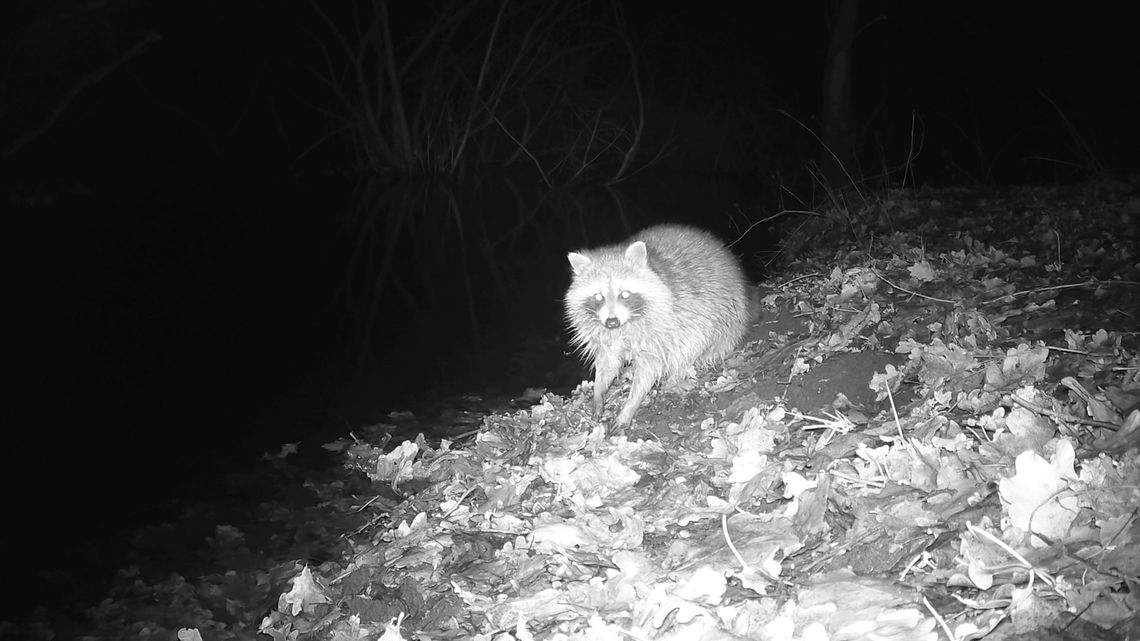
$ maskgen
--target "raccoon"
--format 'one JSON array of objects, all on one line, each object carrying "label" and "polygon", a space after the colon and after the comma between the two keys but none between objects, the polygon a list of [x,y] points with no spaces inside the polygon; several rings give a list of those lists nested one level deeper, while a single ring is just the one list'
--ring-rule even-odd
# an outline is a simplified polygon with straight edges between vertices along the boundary
[{"label": "raccoon", "polygon": [[746,280],[737,259],[714,235],[696,228],[682,225],[658,225],[638,233],[623,244],[567,254],[574,275],[564,301],[574,346],[595,367],[594,412],[601,415],[606,392],[626,363],[632,364],[631,394],[617,416],[616,425],[628,426],[653,385],[665,378],[671,386],[683,382],[695,366],[714,363],[724,359],[738,346],[750,323]]}]

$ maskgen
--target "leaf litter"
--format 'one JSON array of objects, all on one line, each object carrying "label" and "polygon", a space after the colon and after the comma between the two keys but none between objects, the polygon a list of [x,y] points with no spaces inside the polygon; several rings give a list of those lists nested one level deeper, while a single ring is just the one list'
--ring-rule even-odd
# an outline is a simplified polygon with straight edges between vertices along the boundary
[{"label": "leaf litter", "polygon": [[109,598],[91,612],[91,637],[246,639],[520,640],[749,639],[788,641],[984,639],[1119,639],[1140,637],[1140,360],[1136,319],[1140,309],[1140,265],[1136,226],[1139,202],[1075,190],[1024,190],[984,193],[955,190],[891,193],[855,214],[823,217],[814,253],[800,253],[782,282],[765,285],[765,316],[739,354],[682,395],[658,391],[627,431],[615,432],[591,415],[588,382],[566,397],[531,390],[529,407],[486,414],[478,428],[451,440],[395,439],[407,414],[326,445],[344,459],[340,474],[303,482],[304,507],[278,502],[261,506],[260,542],[233,525],[217,525],[202,570],[149,581],[128,569]]}]

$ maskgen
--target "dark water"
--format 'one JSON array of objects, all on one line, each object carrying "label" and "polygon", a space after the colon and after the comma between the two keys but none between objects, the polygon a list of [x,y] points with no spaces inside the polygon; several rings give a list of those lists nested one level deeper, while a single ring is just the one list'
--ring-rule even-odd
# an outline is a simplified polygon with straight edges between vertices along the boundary
[{"label": "dark water", "polygon": [[[37,576],[105,573],[117,568],[133,528],[178,514],[180,506],[224,494],[226,473],[258,465],[259,454],[299,440],[306,460],[320,464],[321,444],[395,410],[429,408],[450,392],[519,394],[525,387],[565,387],[561,297],[567,283],[566,250],[617,241],[644,225],[668,220],[695,222],[733,240],[748,221],[764,216],[757,197],[735,181],[649,180],[621,189],[540,189],[501,178],[465,190],[418,182],[361,184],[342,179],[211,182],[127,197],[79,193],[25,205],[9,249],[19,276],[11,294],[20,328],[14,335],[17,410],[6,431],[4,479],[10,498],[3,547],[18,551],[15,569],[31,578],[28,602],[59,596],[59,581],[37,593]],[[734,248],[755,266],[766,240],[756,229]]]}]

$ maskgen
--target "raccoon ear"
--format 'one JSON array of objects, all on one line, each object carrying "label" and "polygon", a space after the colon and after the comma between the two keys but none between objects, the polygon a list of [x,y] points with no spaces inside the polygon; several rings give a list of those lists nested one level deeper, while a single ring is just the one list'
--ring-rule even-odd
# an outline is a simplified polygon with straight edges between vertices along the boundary
[{"label": "raccoon ear", "polygon": [[571,252],[567,255],[573,271],[576,275],[583,270],[591,263],[591,259],[586,255],[576,252]]},{"label": "raccoon ear", "polygon": [[625,252],[625,259],[638,267],[643,267],[647,264],[646,247],[644,241],[637,241],[628,246]]}]

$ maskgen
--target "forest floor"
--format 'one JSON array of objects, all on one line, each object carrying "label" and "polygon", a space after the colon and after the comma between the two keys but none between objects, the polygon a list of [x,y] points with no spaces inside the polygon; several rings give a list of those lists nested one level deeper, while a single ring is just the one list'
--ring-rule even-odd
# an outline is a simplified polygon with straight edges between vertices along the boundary
[{"label": "forest floor", "polygon": [[49,622],[0,628],[2,635],[148,639],[464,639],[497,640],[763,639],[777,641],[1140,638],[1140,194],[1126,185],[1108,183],[1069,188],[897,191],[823,212],[791,236],[802,239],[779,277],[763,285],[764,317],[725,368],[702,373],[688,392],[652,394],[628,430],[609,427],[623,392],[613,394],[602,421],[590,415],[589,383],[566,398],[535,388],[495,411],[454,408],[429,417],[398,414],[327,445],[344,464],[317,476],[291,467],[288,447],[256,474],[278,479],[279,496],[246,513],[199,508],[135,535],[136,560],[101,602],[64,630]]}]

